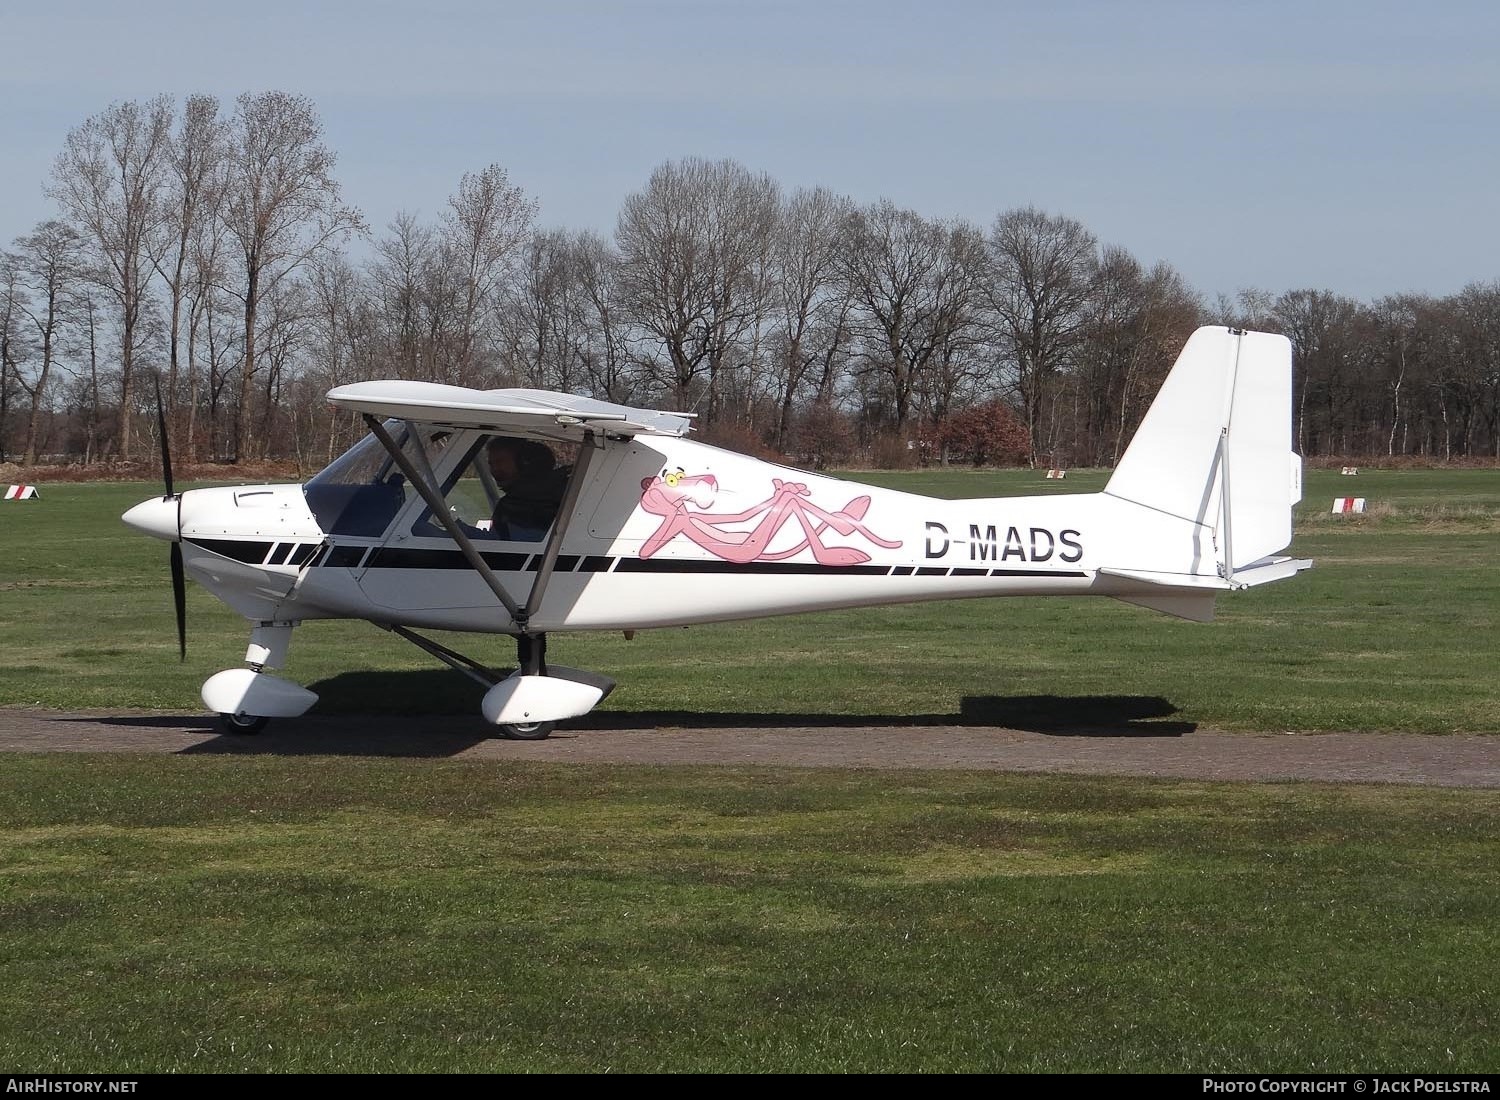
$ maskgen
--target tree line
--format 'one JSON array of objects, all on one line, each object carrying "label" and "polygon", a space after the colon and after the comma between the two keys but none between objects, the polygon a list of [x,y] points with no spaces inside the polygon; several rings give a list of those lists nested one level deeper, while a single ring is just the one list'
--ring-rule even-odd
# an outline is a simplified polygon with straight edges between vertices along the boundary
[{"label": "tree line", "polygon": [[695,413],[704,439],[805,464],[955,462],[1109,466],[1116,461],[1190,331],[1206,322],[1284,332],[1295,345],[1295,440],[1307,456],[1420,456],[1435,460],[1500,455],[1500,283],[1476,284],[1444,299],[1410,293],[1363,303],[1327,290],[1249,291],[1208,302],[1166,262],[1148,266],[1072,219],[1028,207],[1002,210],[989,226],[926,217],[884,199],[864,206],[823,188],[790,190],[732,160],[670,160],[622,202],[613,236],[537,226],[537,205],[495,164],[464,175],[435,220],[402,211],[378,233],[344,199],[315,105],[303,96],[243,94],[229,108],[209,96],[116,103],[68,132],[44,187],[57,211],[0,254],[0,461],[127,461],[155,454],[159,392],[174,456],[229,463],[290,457],[315,467],[349,444],[363,427],[322,400],[328,388],[357,380],[398,377],[480,388],[528,386]]}]

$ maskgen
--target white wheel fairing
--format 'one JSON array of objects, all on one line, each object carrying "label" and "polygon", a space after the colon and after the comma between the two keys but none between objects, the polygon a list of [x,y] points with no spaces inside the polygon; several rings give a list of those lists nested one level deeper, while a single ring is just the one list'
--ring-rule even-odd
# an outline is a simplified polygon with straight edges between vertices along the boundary
[{"label": "white wheel fairing", "polygon": [[204,705],[219,714],[267,717],[299,717],[318,701],[316,694],[296,684],[272,675],[247,668],[237,668],[219,672],[204,683],[201,692]]},{"label": "white wheel fairing", "polygon": [[483,698],[481,708],[486,720],[499,726],[522,727],[555,722],[588,713],[603,698],[604,692],[595,685],[557,677],[515,673],[491,688]]}]

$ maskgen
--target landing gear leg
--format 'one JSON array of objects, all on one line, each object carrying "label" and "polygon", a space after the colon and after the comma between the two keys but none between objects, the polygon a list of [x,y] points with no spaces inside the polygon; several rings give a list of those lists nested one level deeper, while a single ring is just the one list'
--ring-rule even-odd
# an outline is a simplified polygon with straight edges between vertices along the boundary
[{"label": "landing gear leg", "polygon": [[522,675],[547,675],[545,656],[546,652],[546,634],[521,634],[516,637],[517,649],[517,662]]},{"label": "landing gear leg", "polygon": [[[546,676],[546,634],[521,634],[516,637],[518,666],[521,674],[529,676]],[[497,727],[503,738],[517,740],[540,740],[548,738],[556,727],[557,722],[534,722],[536,723],[502,724]]]}]

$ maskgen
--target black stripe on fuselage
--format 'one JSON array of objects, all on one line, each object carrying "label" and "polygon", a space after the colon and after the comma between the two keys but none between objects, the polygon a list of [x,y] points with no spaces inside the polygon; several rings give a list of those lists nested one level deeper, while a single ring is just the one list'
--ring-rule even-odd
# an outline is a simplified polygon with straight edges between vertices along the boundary
[{"label": "black stripe on fuselage", "polygon": [[985,572],[991,577],[1032,577],[1055,578],[1081,578],[1089,575],[1082,570],[1013,569],[992,569]]},{"label": "black stripe on fuselage", "polygon": [[[466,556],[460,550],[382,547],[374,550],[366,566],[370,568],[422,569],[471,569]],[[523,571],[532,556],[526,553],[496,552],[480,552],[483,559],[494,571]],[[329,564],[339,564],[330,560]]]},{"label": "black stripe on fuselage", "polygon": [[195,539],[185,540],[200,548],[229,559],[252,565],[261,565],[265,560],[273,544],[268,542],[208,539]]},{"label": "black stripe on fuselage", "polygon": [[333,546],[320,564],[329,567],[339,567],[354,568],[358,566],[363,559],[368,548],[361,546],[349,545],[345,546]]},{"label": "black stripe on fuselage", "polygon": [[[1083,570],[953,568],[875,565],[830,566],[816,563],[759,561],[739,563],[716,560],[559,555],[556,572],[601,573],[614,572],[719,575],[913,576],[1079,578],[1088,576]],[[470,565],[460,550],[381,547],[370,551],[367,568],[398,569],[467,569]],[[482,552],[485,562],[498,572],[537,571],[542,555],[507,552]],[[317,566],[356,568],[364,557],[365,546],[333,546]],[[206,548],[215,549],[219,546],[261,546],[260,557],[264,558],[269,543],[214,543]],[[288,559],[295,565],[302,554],[301,547]]]},{"label": "black stripe on fuselage", "polygon": [[[195,538],[184,540],[200,548],[230,559],[253,565],[277,566],[286,565],[300,567],[325,547],[322,543],[278,542],[202,539]],[[357,554],[362,553],[362,547],[329,548],[329,556],[336,556],[344,551],[353,551]]]}]

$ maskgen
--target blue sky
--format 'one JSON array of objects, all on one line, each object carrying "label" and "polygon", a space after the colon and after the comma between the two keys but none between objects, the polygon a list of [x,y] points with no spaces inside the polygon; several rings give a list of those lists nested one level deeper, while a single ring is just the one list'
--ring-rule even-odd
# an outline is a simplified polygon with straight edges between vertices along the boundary
[{"label": "blue sky", "polygon": [[57,0],[45,5],[0,0],[0,243],[9,241],[52,212],[40,189],[66,130],[116,100],[209,91],[229,104],[237,93],[275,88],[310,96],[319,106],[346,195],[379,231],[400,208],[434,218],[462,174],[497,161],[541,206],[541,224],[610,231],[624,195],[641,187],[654,165],[680,156],[733,157],[789,187],[823,185],[865,202],[884,196],[924,214],[989,223],[1001,210],[1030,203],[1069,216],[1146,261],[1167,260],[1204,294],[1321,287],[1365,299],[1402,290],[1441,294],[1500,277],[1500,7],[1487,3],[1076,2],[1024,3],[732,0],[515,3],[471,0],[218,3],[141,0],[126,4]]}]

